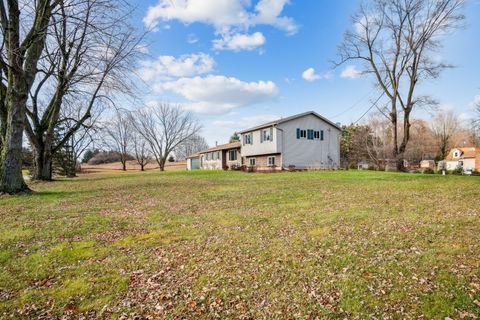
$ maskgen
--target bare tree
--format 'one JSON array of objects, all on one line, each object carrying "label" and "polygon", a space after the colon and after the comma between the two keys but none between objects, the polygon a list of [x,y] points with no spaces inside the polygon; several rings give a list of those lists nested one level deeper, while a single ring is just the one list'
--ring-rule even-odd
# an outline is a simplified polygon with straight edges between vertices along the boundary
[{"label": "bare tree", "polygon": [[371,131],[371,139],[367,140],[370,143],[366,143],[366,150],[371,160],[375,163],[378,169],[385,166],[386,162],[391,156],[391,140],[391,125],[389,121],[381,113],[375,113],[377,114],[372,114],[370,118],[367,123]]},{"label": "bare tree", "polygon": [[22,154],[25,112],[28,94],[38,72],[37,66],[45,45],[47,30],[52,16],[52,12],[56,9],[59,1],[47,0],[40,0],[30,3],[23,3],[21,16],[18,0],[0,1],[1,50],[0,61],[0,150],[0,192],[13,193],[20,192],[28,189],[22,175]]},{"label": "bare tree", "polygon": [[145,166],[149,163],[150,159],[150,153],[148,148],[148,144],[145,138],[137,132],[135,131],[132,133],[133,137],[132,141],[135,159],[137,163],[140,167],[141,171],[145,171]]},{"label": "bare tree", "polygon": [[[440,47],[442,36],[461,26],[464,16],[459,12],[465,0],[373,0],[361,4],[359,11],[353,17],[355,31],[346,32],[343,43],[339,47],[339,60],[338,65],[353,61],[363,62],[364,74],[373,74],[377,86],[388,101],[388,114],[392,127],[392,136],[393,140],[392,151],[397,163],[397,168],[403,171],[404,155],[410,136],[410,117],[412,112],[419,107],[434,103],[431,98],[417,95],[416,90],[418,84],[425,79],[438,77],[442,70],[449,66],[432,58],[432,53]],[[403,114],[403,120],[398,120]],[[399,139],[400,133],[403,138]]]},{"label": "bare tree", "polygon": [[147,142],[151,153],[160,167],[160,171],[164,171],[165,165],[169,155],[181,144],[199,132],[201,127],[191,113],[183,111],[178,105],[173,105],[166,103],[162,103],[153,107],[146,109],[136,111],[132,116],[132,122],[138,132]]},{"label": "bare tree", "polygon": [[445,159],[449,151],[452,146],[451,143],[453,138],[458,131],[460,124],[458,118],[453,111],[442,111],[437,114],[431,123],[431,129],[435,137],[436,143],[438,147],[438,155],[440,159]]},{"label": "bare tree", "polygon": [[[120,96],[132,93],[133,84],[130,80],[138,52],[138,45],[141,37],[136,35],[126,18],[131,9],[123,3],[112,0],[84,0],[71,2],[60,1],[58,10],[52,16],[52,25],[47,31],[46,46],[39,64],[41,75],[32,87],[27,108],[27,121],[25,125],[27,136],[34,150],[35,160],[33,179],[52,180],[52,156],[70,140],[77,130],[81,130],[92,116],[96,116],[105,108],[113,103],[112,96]],[[54,140],[54,133],[57,127],[61,127],[66,120],[73,124],[60,140]],[[62,110],[67,107],[73,110],[66,117]]]},{"label": "bare tree", "polygon": [[105,124],[104,129],[104,142],[110,150],[112,150],[118,153],[120,157],[120,161],[122,165],[122,170],[125,171],[127,170],[126,163],[129,158],[129,154],[131,147],[133,139],[132,128],[131,122],[126,114],[122,112],[117,110],[113,119]]},{"label": "bare tree", "polygon": [[[81,155],[92,145],[98,140],[97,134],[99,129],[95,124],[95,119],[90,119],[88,124],[83,126],[74,132],[71,136],[69,144],[72,150],[72,166],[75,170],[68,172],[67,177],[75,177],[77,172],[77,166],[80,162],[79,160]],[[67,129],[76,124],[75,122],[67,125]],[[65,130],[69,133],[69,129]]]},{"label": "bare tree", "polygon": [[209,148],[209,147],[205,139],[201,136],[197,134],[196,134],[179,145],[175,150],[175,154],[177,159],[182,160],[186,159],[189,156],[200,151],[204,150]]}]

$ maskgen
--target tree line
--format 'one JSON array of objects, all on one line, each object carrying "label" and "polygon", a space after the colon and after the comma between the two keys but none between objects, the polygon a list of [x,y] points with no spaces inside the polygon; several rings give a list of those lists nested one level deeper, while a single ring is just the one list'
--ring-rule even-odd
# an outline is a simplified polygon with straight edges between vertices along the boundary
[{"label": "tree line", "polygon": [[[418,165],[421,160],[433,160],[437,161],[444,160],[452,148],[476,146],[480,145],[480,133],[475,121],[463,121],[452,111],[437,111],[430,121],[415,119],[410,119],[410,144],[404,155],[404,159],[407,163]],[[342,166],[346,168],[356,168],[358,163],[366,160],[376,169],[384,170],[387,166],[395,166],[396,159],[393,151],[392,124],[382,113],[378,112],[370,115],[368,119],[360,124],[354,124],[343,126],[340,146]]]}]

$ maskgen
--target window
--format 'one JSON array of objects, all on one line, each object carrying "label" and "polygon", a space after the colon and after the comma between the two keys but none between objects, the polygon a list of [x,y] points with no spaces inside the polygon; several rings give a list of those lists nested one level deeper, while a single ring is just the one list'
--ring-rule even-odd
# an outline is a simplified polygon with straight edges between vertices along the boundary
[{"label": "window", "polygon": [[249,165],[251,166],[255,166],[256,164],[256,158],[250,158],[249,161]]},{"label": "window", "polygon": [[249,144],[253,144],[253,133],[249,133],[244,135],[243,136],[243,143],[244,145]]},{"label": "window", "polygon": [[296,134],[297,138],[298,139],[307,138],[305,139],[312,140],[317,139],[324,140],[323,135],[323,130],[319,131],[318,131],[311,129],[304,130],[304,129],[297,128]]},{"label": "window", "polygon": [[205,156],[205,160],[209,160],[209,153],[206,153]]},{"label": "window", "polygon": [[275,166],[275,156],[269,156],[268,159],[268,166]]},{"label": "window", "polygon": [[235,150],[229,150],[229,161],[236,161],[237,159],[237,150],[233,149]]},{"label": "window", "polygon": [[219,151],[217,151],[217,159],[221,159],[221,152]]},{"label": "window", "polygon": [[261,142],[266,141],[273,141],[273,128],[267,128],[269,129],[265,129],[261,130],[260,134],[260,138]]},{"label": "window", "polygon": [[457,151],[454,152],[454,157],[457,158],[460,156],[459,152]]}]

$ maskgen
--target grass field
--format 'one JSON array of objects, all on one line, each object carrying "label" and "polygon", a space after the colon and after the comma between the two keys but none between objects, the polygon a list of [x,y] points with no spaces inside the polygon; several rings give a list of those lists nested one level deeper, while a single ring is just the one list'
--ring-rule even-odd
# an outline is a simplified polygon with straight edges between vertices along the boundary
[{"label": "grass field", "polygon": [[364,172],[310,172],[267,174],[248,174],[237,172],[175,172],[121,173],[114,170],[89,174],[75,179],[31,184],[36,195],[0,197],[0,318],[140,318],[266,318],[270,319],[303,318],[386,318],[466,319],[480,316],[480,179],[471,177]]}]

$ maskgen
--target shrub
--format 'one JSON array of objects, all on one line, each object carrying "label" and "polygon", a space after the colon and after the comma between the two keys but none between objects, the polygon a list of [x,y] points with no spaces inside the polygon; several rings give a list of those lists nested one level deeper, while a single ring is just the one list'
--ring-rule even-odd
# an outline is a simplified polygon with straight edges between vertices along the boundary
[{"label": "shrub", "polygon": [[463,167],[459,165],[453,170],[452,169],[452,174],[461,175],[463,174]]},{"label": "shrub", "polygon": [[100,152],[98,149],[92,150],[93,149],[88,149],[88,151],[87,149],[83,155],[82,162],[83,163],[87,163],[96,155]]},{"label": "shrub", "polygon": [[173,156],[174,155],[170,155],[168,158],[168,162],[174,162],[175,160]]},{"label": "shrub", "polygon": [[[104,164],[108,163],[119,162],[121,158],[121,157],[120,153],[113,151],[101,151],[91,158],[88,162],[88,164],[93,164],[91,165],[100,164]],[[133,160],[134,158],[133,156],[129,155],[126,156],[127,160]]]}]

